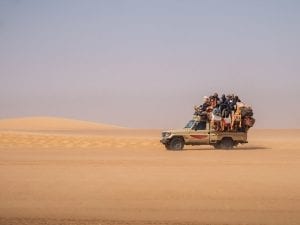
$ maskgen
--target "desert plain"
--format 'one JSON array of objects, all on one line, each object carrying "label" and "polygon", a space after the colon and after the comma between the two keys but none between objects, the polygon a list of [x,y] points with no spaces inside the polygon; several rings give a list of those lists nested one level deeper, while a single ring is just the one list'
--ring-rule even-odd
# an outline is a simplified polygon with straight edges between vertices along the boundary
[{"label": "desert plain", "polygon": [[145,225],[163,224],[236,225],[300,225],[300,130],[292,129],[250,129],[248,136],[249,143],[238,147],[233,150],[215,150],[209,146],[185,147],[183,151],[168,151],[159,143],[161,130],[147,129],[132,129],[65,119],[51,118],[26,118],[24,119],[0,120],[0,225],[26,224],[39,225],[69,224],[98,225],[140,224]]}]

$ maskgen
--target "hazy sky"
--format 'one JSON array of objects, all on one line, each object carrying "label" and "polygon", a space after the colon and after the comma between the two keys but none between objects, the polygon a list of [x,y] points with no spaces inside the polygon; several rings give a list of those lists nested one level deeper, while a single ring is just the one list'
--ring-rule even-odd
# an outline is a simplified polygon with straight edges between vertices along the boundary
[{"label": "hazy sky", "polygon": [[291,127],[300,128],[300,1],[284,0],[213,1],[203,0],[120,0],[92,1],[56,0],[46,1],[0,0],[0,118],[32,116],[59,116],[132,127],[149,127],[153,128],[182,127],[190,118],[193,112],[193,104],[201,104],[203,95],[209,95],[216,91],[220,93],[236,93],[246,102],[253,106],[258,128]]}]

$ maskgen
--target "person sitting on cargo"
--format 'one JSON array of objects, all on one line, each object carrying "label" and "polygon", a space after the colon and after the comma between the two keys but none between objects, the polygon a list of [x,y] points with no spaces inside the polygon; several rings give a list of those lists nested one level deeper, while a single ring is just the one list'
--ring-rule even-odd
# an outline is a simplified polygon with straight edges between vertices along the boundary
[{"label": "person sitting on cargo", "polygon": [[203,99],[203,104],[199,106],[194,106],[195,112],[194,111],[194,116],[200,116],[201,120],[207,120],[208,118],[208,113],[210,110],[210,102],[208,97],[206,96],[204,96]]},{"label": "person sitting on cargo", "polygon": [[220,111],[223,118],[224,118],[224,112],[225,114],[224,110],[228,110],[228,102],[226,96],[225,98],[225,94],[224,93],[221,97],[219,104],[219,111]]},{"label": "person sitting on cargo", "polygon": [[222,127],[222,126],[221,122],[223,118],[221,116],[221,111],[220,113],[219,108],[214,108],[211,115],[211,127],[217,131],[220,131]]},{"label": "person sitting on cargo", "polygon": [[205,96],[203,97],[203,101],[202,108],[201,106],[202,111],[207,111],[207,110],[210,105],[210,101],[209,97]]},{"label": "person sitting on cargo", "polygon": [[231,129],[231,118],[228,114],[228,116],[224,116],[226,117],[222,118],[221,125],[221,130],[224,131],[230,131]]},{"label": "person sitting on cargo", "polygon": [[235,103],[240,102],[242,101],[240,100],[239,96],[235,95],[234,97],[234,101]]},{"label": "person sitting on cargo", "polygon": [[210,103],[213,109],[214,108],[215,108],[219,106],[220,102],[220,100],[218,96],[218,93],[214,93],[211,97],[210,95]]},{"label": "person sitting on cargo", "polygon": [[205,113],[207,109],[210,105],[210,102],[208,97],[206,96],[204,96],[203,99],[203,104],[198,106],[196,104],[194,107],[195,112],[194,115],[201,115],[204,111]]},{"label": "person sitting on cargo", "polygon": [[234,114],[236,104],[234,100],[234,94],[230,94],[232,95],[227,95],[227,101],[228,107],[230,114],[231,116],[233,112]]},{"label": "person sitting on cargo", "polygon": [[193,115],[198,116],[200,116],[201,112],[201,107],[196,105],[195,104],[194,109],[195,111]]},{"label": "person sitting on cargo", "polygon": [[240,103],[241,101],[237,95],[236,94],[233,98],[233,101],[232,106],[231,106],[234,112],[235,113],[237,109],[237,103]]}]

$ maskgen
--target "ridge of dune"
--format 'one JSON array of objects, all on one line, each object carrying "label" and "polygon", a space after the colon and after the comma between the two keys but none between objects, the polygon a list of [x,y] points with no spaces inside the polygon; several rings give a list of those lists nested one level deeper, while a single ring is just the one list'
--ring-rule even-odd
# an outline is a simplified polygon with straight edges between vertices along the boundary
[{"label": "ridge of dune", "polygon": [[55,117],[25,117],[21,118],[0,119],[0,130],[28,130],[32,131],[43,130],[93,130],[114,129],[125,129],[122,127],[116,126],[114,125],[104,124],[86,121],[72,119]]}]

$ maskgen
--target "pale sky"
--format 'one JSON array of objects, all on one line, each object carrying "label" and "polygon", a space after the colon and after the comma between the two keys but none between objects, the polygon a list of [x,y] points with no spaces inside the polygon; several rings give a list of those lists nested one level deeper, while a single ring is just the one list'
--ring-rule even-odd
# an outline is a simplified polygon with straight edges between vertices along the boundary
[{"label": "pale sky", "polygon": [[139,128],[176,128],[184,126],[193,114],[193,105],[202,103],[202,96],[214,93],[237,93],[242,100],[254,107],[257,128],[299,128],[300,124],[300,12],[300,0],[283,0],[279,1],[263,0],[210,1],[206,0],[108,0],[104,1],[42,0],[0,0],[0,119],[7,118],[33,116],[49,116],[64,117]]}]

